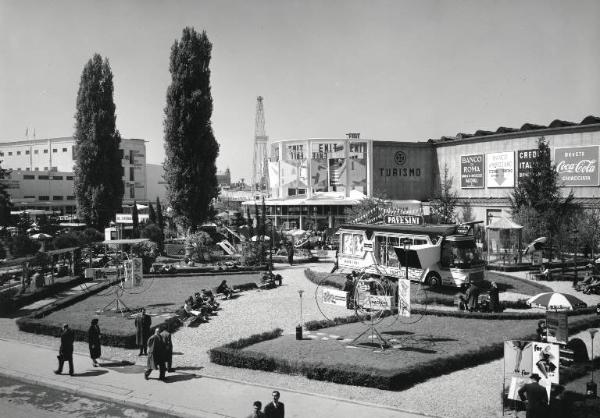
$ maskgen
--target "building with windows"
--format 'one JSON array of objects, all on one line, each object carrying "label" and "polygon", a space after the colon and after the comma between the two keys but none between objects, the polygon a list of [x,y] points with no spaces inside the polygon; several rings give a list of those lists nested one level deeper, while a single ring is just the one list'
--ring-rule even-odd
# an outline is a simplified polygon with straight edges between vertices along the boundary
[{"label": "building with windows", "polygon": [[[70,215],[75,213],[76,209],[74,190],[75,141],[73,137],[22,140],[0,143],[0,158],[2,168],[9,169],[12,173],[4,180],[16,210],[31,209],[39,209],[59,212],[62,215]],[[122,176],[124,184],[123,206],[129,206],[134,202],[147,202],[146,183],[146,158],[145,141],[141,139],[121,139],[121,150]]]},{"label": "building with windows", "polygon": [[[265,201],[267,216],[284,229],[324,229],[338,226],[347,220],[346,210],[356,204],[364,197],[382,196],[391,200],[398,211],[410,214],[429,215],[430,202],[438,191],[445,172],[459,198],[457,214],[460,220],[470,211],[472,219],[485,221],[487,225],[496,217],[510,217],[510,196],[520,177],[527,176],[537,152],[538,140],[543,137],[549,145],[559,176],[561,194],[566,195],[573,191],[576,202],[585,207],[600,203],[599,153],[600,143],[600,117],[588,116],[579,123],[554,120],[547,126],[526,123],[519,128],[500,127],[495,132],[479,130],[472,134],[463,133],[419,142],[403,142],[362,139],[359,134],[347,134],[347,138],[288,140],[274,141],[270,146],[269,171],[270,195]],[[243,202],[243,206],[261,206],[260,197],[255,195],[255,199]]]}]

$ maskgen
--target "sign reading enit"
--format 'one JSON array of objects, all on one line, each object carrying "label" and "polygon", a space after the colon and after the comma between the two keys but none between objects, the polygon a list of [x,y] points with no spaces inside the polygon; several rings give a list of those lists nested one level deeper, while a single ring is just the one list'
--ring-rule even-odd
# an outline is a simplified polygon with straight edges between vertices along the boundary
[{"label": "sign reading enit", "polygon": [[484,188],[484,154],[479,154],[477,155],[473,155],[461,156],[461,188]]},{"label": "sign reading enit", "polygon": [[514,187],[514,176],[515,172],[514,161],[514,152],[502,152],[500,153],[492,153],[486,155],[486,183],[488,188]]},{"label": "sign reading enit", "polygon": [[556,148],[554,161],[562,186],[599,186],[598,166],[599,148],[596,146],[588,147]]},{"label": "sign reading enit", "polygon": [[423,217],[415,215],[386,215],[383,221],[387,224],[400,224],[415,225],[419,225],[423,224]]}]

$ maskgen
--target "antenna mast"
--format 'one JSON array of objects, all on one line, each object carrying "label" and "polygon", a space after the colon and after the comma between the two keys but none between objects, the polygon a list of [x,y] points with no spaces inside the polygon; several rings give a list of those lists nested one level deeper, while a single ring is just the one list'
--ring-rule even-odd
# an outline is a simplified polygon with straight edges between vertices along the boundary
[{"label": "antenna mast", "polygon": [[268,138],[265,131],[265,123],[263,103],[263,97],[258,95],[257,99],[256,112],[254,146],[253,164],[252,185],[252,190],[261,194],[264,195],[268,194],[269,185],[268,170],[268,161],[267,146]]}]

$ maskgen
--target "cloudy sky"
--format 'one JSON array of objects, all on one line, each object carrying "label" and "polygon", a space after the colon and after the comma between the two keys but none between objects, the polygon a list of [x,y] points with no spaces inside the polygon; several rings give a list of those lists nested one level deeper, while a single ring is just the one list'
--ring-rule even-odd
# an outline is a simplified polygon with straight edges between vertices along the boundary
[{"label": "cloudy sky", "polygon": [[109,59],[114,75],[117,125],[123,137],[147,139],[147,162],[160,164],[163,159],[163,124],[166,89],[170,81],[168,66],[170,47],[186,25],[206,32],[213,45],[212,63],[213,129],[221,148],[218,169],[231,168],[233,179],[250,179],[257,95],[263,95],[267,134],[271,139],[338,138],[349,132],[361,132],[361,137],[386,140],[417,141],[481,129],[494,130],[499,126],[520,127],[524,122],[547,124],[556,118],[578,122],[589,114],[600,116],[600,4],[597,0],[447,1],[422,0],[308,1],[277,0],[153,1],[60,1],[0,0],[0,141],[23,139],[27,128],[41,138],[73,135],[76,94],[83,65],[96,52]]}]

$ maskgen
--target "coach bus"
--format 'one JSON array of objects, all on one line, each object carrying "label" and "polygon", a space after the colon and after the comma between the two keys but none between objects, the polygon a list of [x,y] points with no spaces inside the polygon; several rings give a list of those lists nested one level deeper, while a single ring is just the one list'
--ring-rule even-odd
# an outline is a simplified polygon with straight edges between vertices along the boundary
[{"label": "coach bus", "polygon": [[470,282],[477,283],[484,279],[485,264],[478,249],[473,232],[475,222],[458,225],[407,225],[385,224],[344,224],[339,229],[339,240],[338,267],[341,272],[349,272],[353,270],[362,270],[375,275],[382,275],[397,278],[407,278],[436,287],[442,285],[460,287],[466,287]]}]

